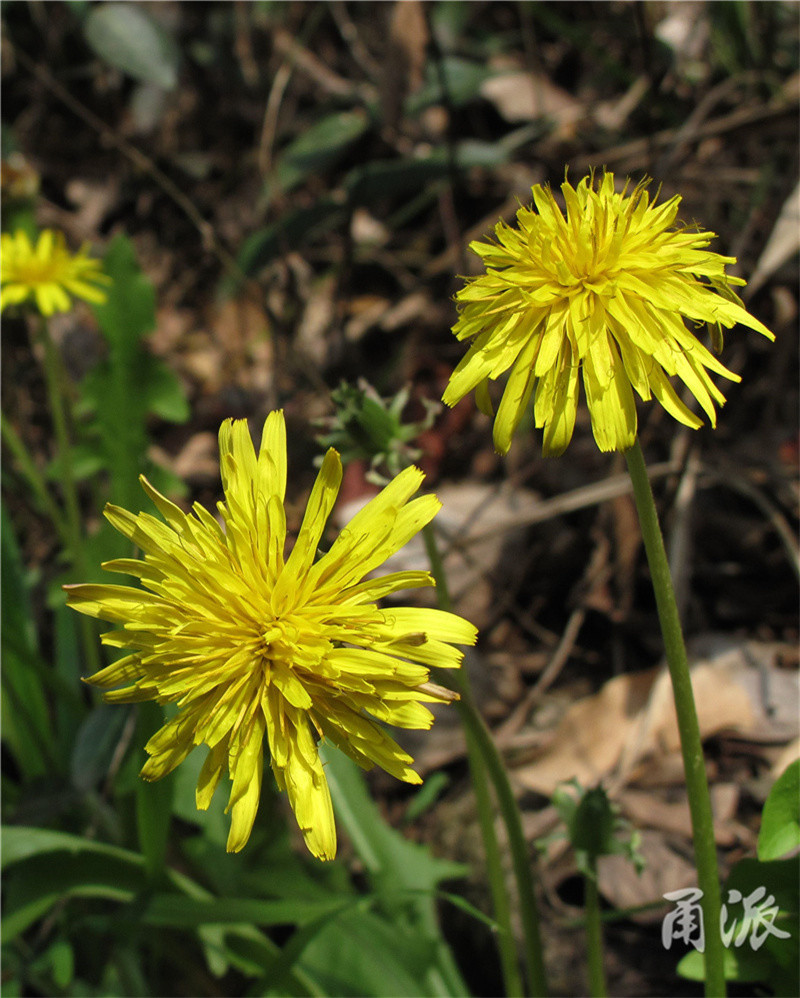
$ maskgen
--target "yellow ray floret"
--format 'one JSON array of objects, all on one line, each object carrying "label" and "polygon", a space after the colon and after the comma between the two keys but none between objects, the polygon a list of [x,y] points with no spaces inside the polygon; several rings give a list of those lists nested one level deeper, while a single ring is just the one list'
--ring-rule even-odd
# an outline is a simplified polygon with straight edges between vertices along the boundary
[{"label": "yellow ray floret", "polygon": [[103,635],[103,643],[130,653],[89,678],[111,702],[152,701],[177,704],[179,712],[148,741],[143,777],[157,780],[173,770],[199,744],[209,748],[198,782],[196,804],[205,810],[223,774],[231,776],[229,851],[239,851],[248,840],[258,809],[266,741],[277,785],[286,792],[309,849],[322,860],[335,856],[336,834],[328,786],[317,745],[324,736],[366,769],[377,763],[399,779],[419,784],[412,759],[379,724],[428,729],[434,718],[425,703],[451,701],[456,695],[429,682],[429,666],[458,668],[464,654],[453,645],[473,645],[478,634],[471,624],[450,612],[412,607],[379,608],[376,600],[401,590],[434,584],[427,572],[406,571],[365,579],[435,516],[440,504],[433,495],[412,499],[424,477],[416,467],[404,470],[352,519],[321,558],[317,552],[342,479],[340,455],[329,449],[313,488],[296,542],[285,559],[286,430],[282,412],[268,415],[257,454],[245,420],[224,422],[220,430],[220,462],[225,498],[218,507],[221,524],[197,503],[188,515],[142,479],[142,485],[163,519],[110,506],[104,511],[111,524],[143,551],[143,559],[124,558],[105,563],[104,568],[137,577],[144,588],[109,585],[67,585],[67,603],[80,612],[120,624],[122,628]]},{"label": "yellow ray floret", "polygon": [[34,246],[24,230],[1,235],[0,294],[0,312],[8,306],[19,304],[31,298],[39,312],[45,316],[68,311],[72,308],[71,295],[100,305],[106,301],[106,294],[99,285],[110,283],[110,278],[102,272],[100,261],[89,257],[86,246],[74,255],[67,250],[63,233],[44,229]]},{"label": "yellow ray floret", "polygon": [[562,453],[573,436],[581,375],[596,443],[604,452],[631,448],[638,431],[634,392],[646,401],[654,397],[674,418],[695,429],[703,423],[679,398],[669,378],[681,379],[714,426],[717,408],[726,401],[711,377],[712,373],[737,381],[741,379],[721,364],[686,327],[684,320],[720,331],[740,323],[774,340],[770,330],[747,312],[731,287],[746,283],[724,272],[736,260],[706,250],[715,233],[675,228],[679,196],[657,206],[642,185],[616,193],[613,174],[605,172],[596,190],[593,177],[586,177],[573,188],[567,181],[561,187],[567,213],[563,214],[549,188],[537,185],[532,188],[534,205],[517,211],[517,228],[498,222],[494,242],[473,242],[470,247],[483,260],[487,272],[471,280],[456,294],[460,314],[453,331],[458,339],[473,341],[452,375],[442,400],[451,407],[474,389],[480,410],[492,415],[487,382],[508,375],[494,423],[495,450],[506,454],[515,430],[532,398],[535,424],[543,430],[543,452],[549,456]]}]

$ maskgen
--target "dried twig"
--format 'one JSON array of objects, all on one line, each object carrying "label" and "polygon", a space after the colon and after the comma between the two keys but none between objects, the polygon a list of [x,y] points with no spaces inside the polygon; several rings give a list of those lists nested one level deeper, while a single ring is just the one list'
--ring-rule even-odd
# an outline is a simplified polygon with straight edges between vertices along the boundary
[{"label": "dried twig", "polygon": [[65,88],[50,72],[46,67],[36,62],[22,50],[14,46],[14,54],[20,64],[63,104],[90,127],[99,134],[104,142],[116,149],[143,173],[151,177],[167,196],[184,212],[200,233],[203,246],[217,257],[226,272],[239,281],[246,283],[247,278],[230,252],[217,237],[213,225],[205,219],[191,199],[143,152],[119,135]]}]

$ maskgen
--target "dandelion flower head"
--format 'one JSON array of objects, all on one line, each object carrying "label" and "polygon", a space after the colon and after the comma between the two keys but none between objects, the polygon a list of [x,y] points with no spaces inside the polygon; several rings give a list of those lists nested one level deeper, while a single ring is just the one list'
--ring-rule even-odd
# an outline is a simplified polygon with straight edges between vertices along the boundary
[{"label": "dandelion flower head", "polygon": [[177,712],[148,742],[143,778],[155,781],[172,771],[201,743],[209,748],[196,788],[197,808],[205,809],[226,770],[231,777],[229,851],[240,851],[250,836],[259,801],[266,741],[276,782],[285,790],[310,851],[324,860],[336,854],[336,836],[329,790],[317,744],[324,737],[366,769],[376,763],[402,781],[421,783],[410,756],[388,735],[381,722],[407,728],[429,728],[434,717],[424,703],[457,699],[453,693],[429,682],[429,666],[458,667],[464,654],[452,645],[475,643],[476,629],[457,615],[430,608],[378,607],[378,600],[397,591],[434,584],[426,571],[401,571],[375,578],[370,575],[436,515],[441,503],[432,494],[413,498],[425,476],[414,466],[406,469],[358,512],[320,558],[316,553],[340,486],[343,469],[337,451],[329,449],[316,479],[295,544],[285,559],[286,430],[282,412],[268,415],[257,454],[245,420],[224,422],[220,430],[221,471],[225,498],[218,506],[222,524],[197,502],[187,515],[142,479],[142,486],[164,519],[108,505],[104,515],[144,553],[142,559],[117,559],[103,568],[139,577],[143,588],[111,585],[66,586],[68,603],[80,612],[118,623],[121,628],[102,635],[104,643],[130,653],[89,678],[111,702],[153,701],[177,705]]},{"label": "dandelion flower head", "polygon": [[62,233],[47,229],[42,232],[34,246],[25,230],[18,230],[13,233],[3,233],[0,240],[0,311],[32,298],[39,312],[44,316],[70,311],[72,304],[70,295],[98,304],[106,302],[106,295],[99,285],[110,283],[110,278],[103,273],[101,262],[88,256],[88,247],[84,246],[74,255],[69,252]]},{"label": "dandelion flower head", "polygon": [[548,455],[562,454],[573,434],[581,373],[595,440],[603,452],[631,448],[638,430],[634,391],[644,400],[656,399],[676,420],[696,429],[703,421],[682,402],[669,378],[677,376],[692,393],[713,426],[716,422],[715,405],[726,401],[711,377],[712,372],[738,382],[739,377],[721,364],[684,323],[708,324],[716,334],[739,323],[774,339],[769,329],[749,314],[731,288],[746,282],[724,272],[736,260],[706,250],[715,234],[674,225],[681,199],[678,195],[659,205],[650,200],[644,184],[616,193],[613,173],[605,173],[596,188],[593,176],[560,185],[567,211],[564,215],[549,187],[533,186],[533,205],[518,210],[516,228],[499,221],[493,242],[473,242],[470,248],[483,259],[487,272],[471,280],[456,294],[460,315],[453,331],[458,339],[473,341],[450,378],[442,400],[451,407],[475,388],[478,405],[491,416],[488,382],[510,372],[494,419],[494,443],[498,452],[507,453],[514,431],[533,396],[535,425],[543,430],[543,452]]}]

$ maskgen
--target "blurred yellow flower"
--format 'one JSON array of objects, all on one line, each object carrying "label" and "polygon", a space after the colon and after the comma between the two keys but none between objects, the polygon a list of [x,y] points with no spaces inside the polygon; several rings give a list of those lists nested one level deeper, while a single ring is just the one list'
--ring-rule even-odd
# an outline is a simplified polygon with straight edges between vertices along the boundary
[{"label": "blurred yellow flower", "polygon": [[716,421],[715,404],[726,401],[708,372],[739,380],[706,349],[683,322],[708,323],[718,338],[722,328],[741,323],[774,340],[772,332],[748,313],[730,286],[746,283],[724,272],[736,260],[706,250],[715,233],[674,227],[681,197],[675,196],[661,205],[651,204],[644,184],[616,193],[613,174],[605,172],[596,190],[593,176],[582,179],[574,189],[567,181],[560,187],[567,207],[565,217],[548,187],[532,187],[534,206],[517,211],[517,228],[498,222],[495,242],[473,242],[470,248],[483,259],[487,272],[471,280],[455,295],[461,311],[453,331],[459,340],[474,340],[452,375],[442,400],[452,407],[474,388],[480,409],[492,415],[487,383],[511,370],[495,417],[493,436],[497,452],[507,453],[513,434],[533,394],[535,425],[544,429],[543,451],[547,456],[563,453],[571,438],[575,422],[581,369],[595,440],[602,451],[627,450],[636,440],[637,420],[633,389],[645,401],[653,396],[674,418],[695,429],[703,422],[682,403],[668,378],[677,375],[695,397],[713,425]]},{"label": "blurred yellow flower", "polygon": [[68,312],[72,306],[70,295],[100,304],[106,301],[106,294],[96,285],[109,284],[111,279],[102,272],[102,262],[89,257],[86,245],[74,256],[67,250],[63,233],[44,229],[34,247],[25,231],[19,230],[13,233],[3,233],[0,242],[0,310],[32,298],[42,316],[49,316],[57,312]]},{"label": "blurred yellow flower", "polygon": [[435,516],[441,504],[432,494],[411,500],[425,476],[413,466],[403,471],[351,520],[324,555],[315,556],[340,486],[343,466],[335,449],[327,451],[292,551],[284,560],[286,525],[284,498],[287,471],[286,430],[282,412],[270,413],[256,455],[246,421],[226,421],[220,428],[221,470],[225,499],[218,507],[224,527],[199,503],[188,516],[142,479],[142,486],[165,520],[108,505],[104,515],[145,553],[143,560],[121,559],[104,564],[105,569],[137,576],[146,589],[107,585],[67,586],[67,601],[75,610],[123,625],[102,637],[107,646],[132,649],[131,653],[88,679],[104,689],[131,684],[104,694],[107,701],[177,703],[178,713],[148,741],[143,777],[154,781],[172,771],[201,742],[210,748],[199,778],[195,802],[205,810],[225,769],[231,774],[229,851],[240,851],[250,836],[259,800],[265,735],[277,784],[286,792],[311,853],[326,860],[336,854],[336,835],[328,786],[316,743],[324,736],[366,769],[377,763],[398,779],[420,784],[411,759],[377,721],[408,728],[429,728],[434,717],[423,703],[455,700],[457,695],[429,682],[429,666],[458,667],[464,655],[451,644],[474,644],[477,629],[458,616],[437,609],[376,606],[379,599],[397,591],[434,584],[426,571],[401,571],[378,578],[366,578]]}]

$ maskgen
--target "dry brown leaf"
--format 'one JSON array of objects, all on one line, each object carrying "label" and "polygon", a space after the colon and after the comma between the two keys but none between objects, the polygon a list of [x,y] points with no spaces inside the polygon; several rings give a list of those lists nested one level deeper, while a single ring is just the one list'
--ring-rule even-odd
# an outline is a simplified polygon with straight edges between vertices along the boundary
[{"label": "dry brown leaf", "polygon": [[307,289],[304,299],[306,303],[297,329],[295,342],[296,348],[321,369],[325,366],[329,348],[327,334],[335,323],[336,313],[335,295],[337,290],[337,279],[332,273],[323,277]]},{"label": "dry brown leaf", "polygon": [[243,297],[239,299],[227,299],[213,306],[208,319],[216,341],[223,344],[231,351],[240,350],[247,343],[255,339],[265,338],[269,331],[269,320],[263,308],[251,298]]},{"label": "dry brown leaf", "polygon": [[[659,793],[629,789],[621,794],[617,800],[623,814],[636,828],[649,828],[680,835],[688,839],[692,838],[691,814],[685,796],[678,800],[665,800]],[[731,846],[740,839],[739,826],[733,824],[740,795],[739,788],[734,784],[715,784],[711,789],[715,837],[719,846]]]},{"label": "dry brown leaf", "polygon": [[165,455],[163,451],[159,451],[158,463],[172,471],[177,477],[191,484],[216,484],[219,480],[219,454],[216,434],[206,431],[192,434],[175,457]]},{"label": "dry brown leaf", "polygon": [[569,132],[584,115],[582,104],[566,91],[552,83],[544,75],[522,71],[497,74],[484,81],[480,89],[483,97],[493,103],[500,115],[511,123],[548,118],[556,124],[558,133]]},{"label": "dry brown leaf", "polygon": [[[507,547],[517,542],[522,535],[519,525],[525,510],[533,507],[538,499],[535,493],[521,488],[498,488],[490,484],[466,482],[439,488],[436,493],[443,505],[434,522],[442,553],[451,596],[459,613],[471,620],[479,629],[486,623],[497,588],[491,581],[492,572],[497,568]],[[429,564],[421,535],[417,535],[386,563],[384,571],[428,570]],[[336,514],[337,524],[344,525],[364,503],[368,497],[362,497],[340,507]],[[422,589],[404,595],[404,601],[433,603],[435,598],[432,590]]]},{"label": "dry brown leaf", "polygon": [[555,731],[552,740],[541,756],[532,763],[514,771],[515,779],[528,789],[550,796],[559,784],[575,777],[584,786],[593,785],[613,771],[620,758],[624,747],[637,731],[641,713],[645,708],[658,670],[649,671],[620,676],[607,682],[597,694],[583,699],[569,707]]},{"label": "dry brown leaf", "polygon": [[[599,889],[603,896],[616,908],[626,908],[647,904],[659,899],[667,892],[696,884],[697,876],[693,864],[669,846],[662,833],[646,830],[642,834],[639,850],[645,861],[645,867],[641,875],[637,874],[633,865],[627,857],[621,855],[601,856],[598,861]],[[664,913],[660,908],[633,916],[634,920],[647,923],[660,920]]]},{"label": "dry brown leaf", "polygon": [[420,0],[401,0],[393,5],[390,19],[388,43],[384,59],[381,92],[381,103],[384,121],[389,128],[395,128],[399,121],[405,97],[420,87],[423,80],[428,31],[424,10]]},{"label": "dry brown leaf", "polygon": [[780,267],[800,250],[800,182],[786,200],[776,221],[769,239],[748,282],[747,297],[752,297]]},{"label": "dry brown leaf", "polygon": [[771,770],[772,783],[781,776],[788,766],[800,758],[800,738],[797,738],[783,749],[773,764]]},{"label": "dry brown leaf", "polygon": [[[549,796],[558,784],[574,777],[588,786],[612,773],[621,764],[623,782],[636,763],[677,753],[680,746],[670,680],[665,668],[615,677],[597,693],[568,707],[547,747],[536,760],[515,772],[515,777],[527,788]],[[735,643],[732,639],[710,636],[694,645],[707,651],[709,656],[692,667],[692,679],[701,734],[704,739],[726,731],[758,741],[783,741],[797,733],[799,696],[796,674],[772,667],[776,645],[752,641]]]}]

